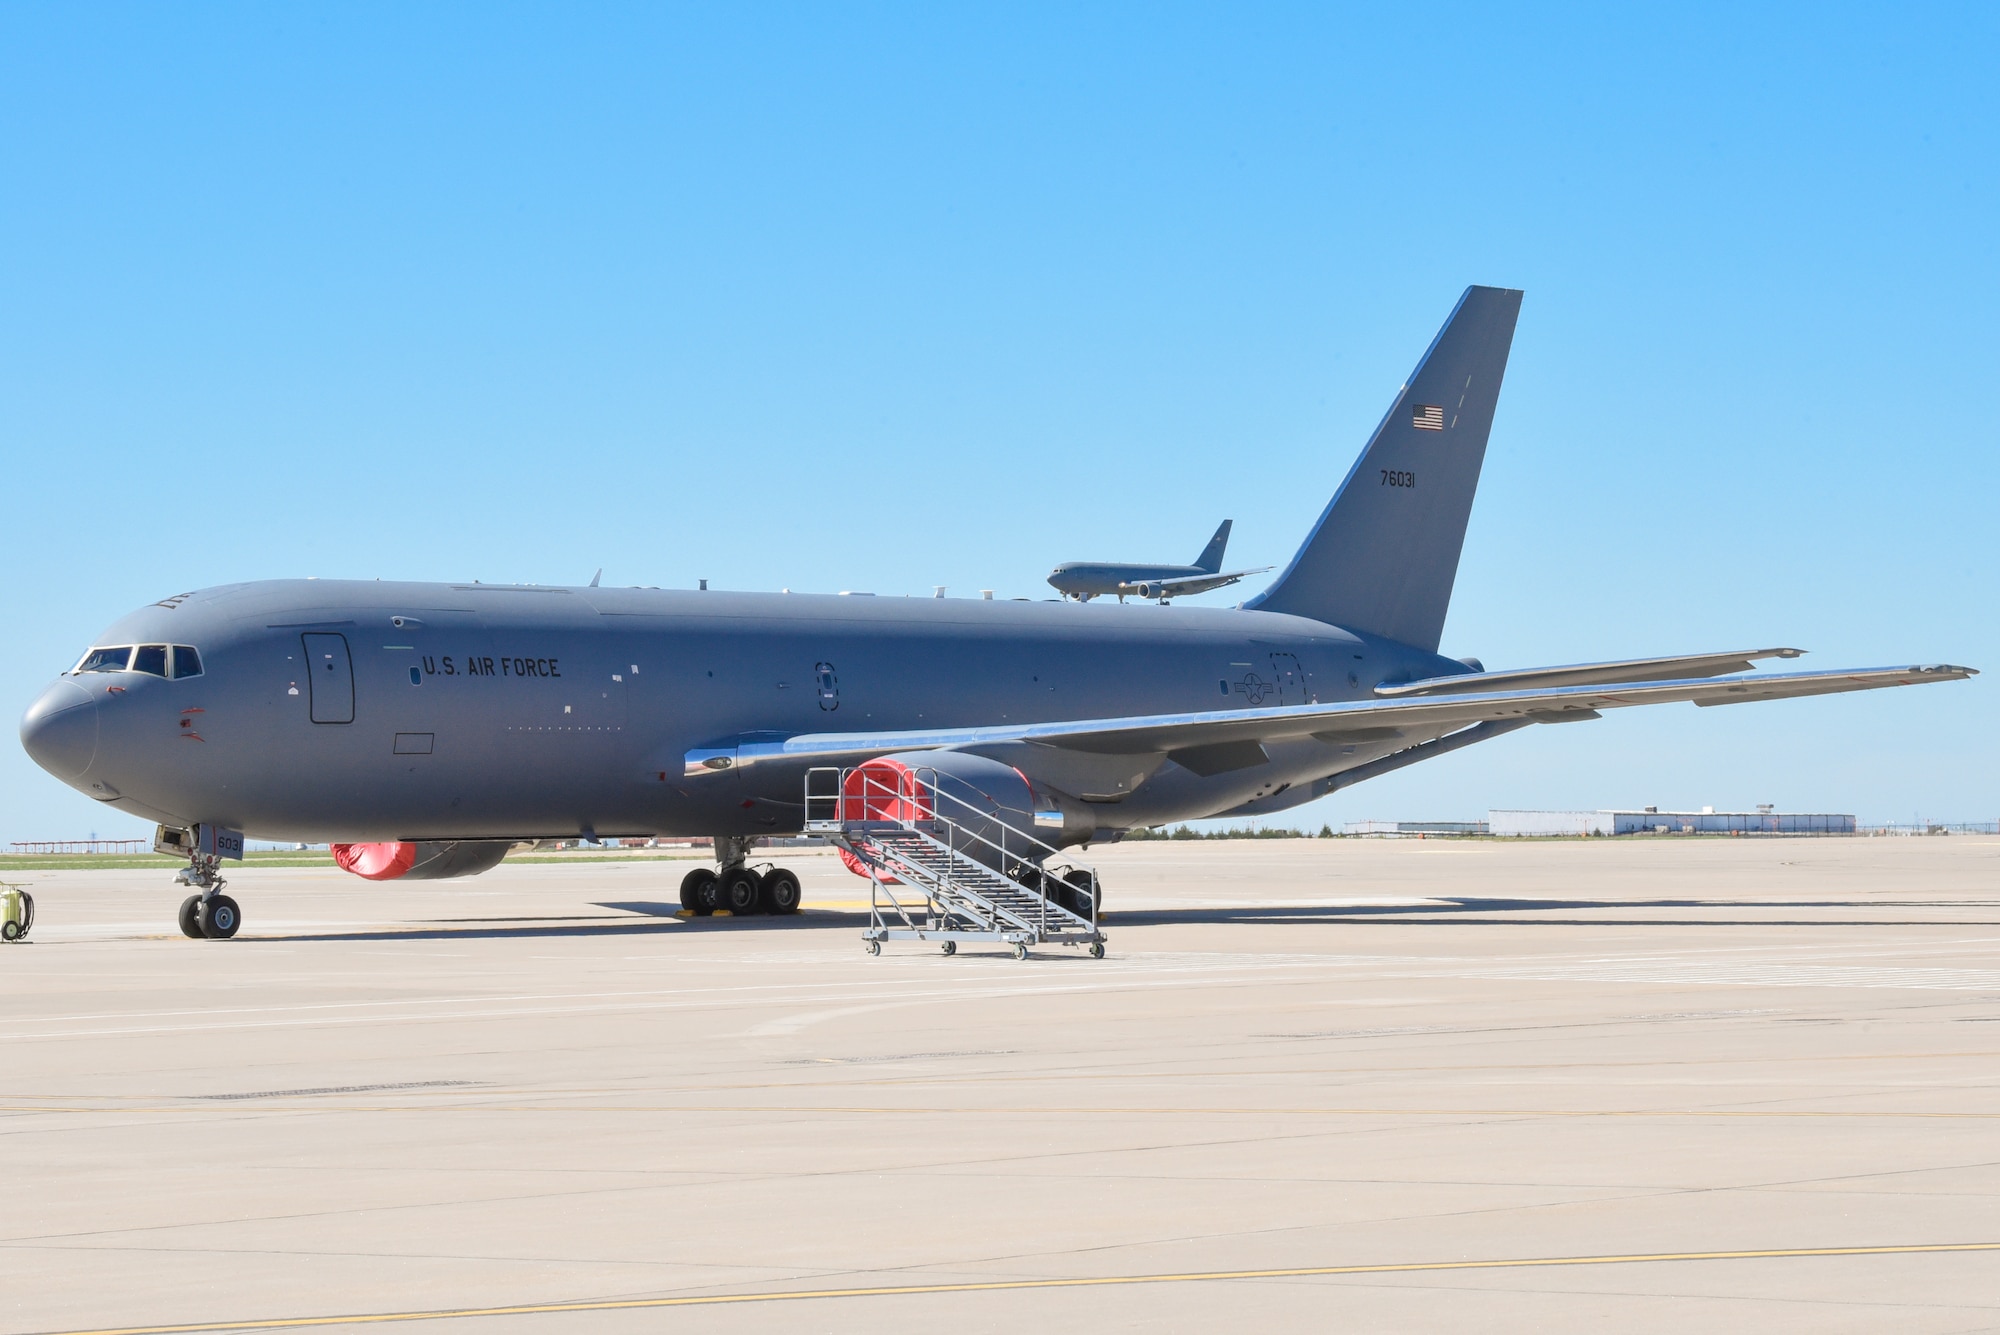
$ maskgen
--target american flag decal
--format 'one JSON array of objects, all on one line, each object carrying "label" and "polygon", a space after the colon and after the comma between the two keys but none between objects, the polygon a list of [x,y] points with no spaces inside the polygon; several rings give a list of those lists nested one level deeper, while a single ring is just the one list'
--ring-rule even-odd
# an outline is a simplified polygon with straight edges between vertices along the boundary
[{"label": "american flag decal", "polygon": [[1444,411],[1441,405],[1413,405],[1412,416],[1412,424],[1415,428],[1440,431],[1444,429]]}]

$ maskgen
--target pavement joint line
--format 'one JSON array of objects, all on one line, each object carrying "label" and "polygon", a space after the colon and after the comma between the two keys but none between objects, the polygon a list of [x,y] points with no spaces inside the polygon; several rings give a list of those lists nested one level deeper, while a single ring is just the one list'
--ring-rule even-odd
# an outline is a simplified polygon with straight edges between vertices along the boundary
[{"label": "pavement joint line", "polygon": [[[670,1105],[464,1104],[359,1105],[339,1103],[300,1103],[290,1101],[269,1110],[292,1114],[322,1112],[373,1113],[606,1113],[610,1114],[769,1113],[784,1115],[850,1114],[977,1115],[1136,1115],[1369,1116],[1630,1118],[1877,1119],[2000,1120],[2000,1112],[1939,1112],[1799,1110],[1615,1109],[1597,1110],[1517,1108],[1396,1108],[1147,1106],[1125,1107],[1045,1106],[953,1107],[901,1105]],[[142,1106],[119,1104],[101,1108],[0,1104],[0,1113],[29,1114],[150,1113],[189,1112],[212,1116],[216,1109],[191,1099],[185,1104]],[[258,1099],[230,1100],[242,1112],[259,1110]]]},{"label": "pavement joint line", "polygon": [[471,1318],[878,1297],[1339,1276],[1681,1262],[1989,1252],[2000,1251],[2000,1242],[1953,1243],[1620,1254],[1609,1255],[1417,1262],[897,1285],[620,1299],[602,1299],[480,1307],[112,1327],[46,1333],[50,1335],[197,1335],[202,1332],[292,1329]]}]

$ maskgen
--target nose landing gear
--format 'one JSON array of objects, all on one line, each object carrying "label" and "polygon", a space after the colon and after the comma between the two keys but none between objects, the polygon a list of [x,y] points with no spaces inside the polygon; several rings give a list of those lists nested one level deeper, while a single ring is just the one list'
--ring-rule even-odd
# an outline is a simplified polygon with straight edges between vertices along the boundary
[{"label": "nose landing gear", "polygon": [[226,883],[220,874],[220,858],[197,852],[191,855],[190,866],[176,873],[175,882],[200,891],[182,902],[178,914],[178,925],[184,936],[195,939],[228,939],[237,934],[242,922],[241,908],[234,899],[221,892]]}]

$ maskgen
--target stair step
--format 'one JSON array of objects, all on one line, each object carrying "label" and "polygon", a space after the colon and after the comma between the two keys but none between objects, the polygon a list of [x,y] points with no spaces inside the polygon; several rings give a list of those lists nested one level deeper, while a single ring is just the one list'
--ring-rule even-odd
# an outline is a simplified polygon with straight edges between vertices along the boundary
[{"label": "stair step", "polygon": [[913,882],[948,912],[1000,928],[1000,918],[1011,920],[1018,931],[1089,929],[1088,920],[1067,910],[1040,892],[974,860],[948,844],[918,830],[900,826],[849,825],[843,832],[850,846],[904,880]]}]

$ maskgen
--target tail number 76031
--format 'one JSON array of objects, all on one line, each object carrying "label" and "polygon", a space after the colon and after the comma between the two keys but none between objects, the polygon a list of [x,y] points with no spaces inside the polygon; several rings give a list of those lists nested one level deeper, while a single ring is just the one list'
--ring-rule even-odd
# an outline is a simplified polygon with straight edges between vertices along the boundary
[{"label": "tail number 76031", "polygon": [[1413,488],[1417,485],[1414,471],[1401,471],[1382,469],[1381,474],[1381,485],[1408,488]]}]

